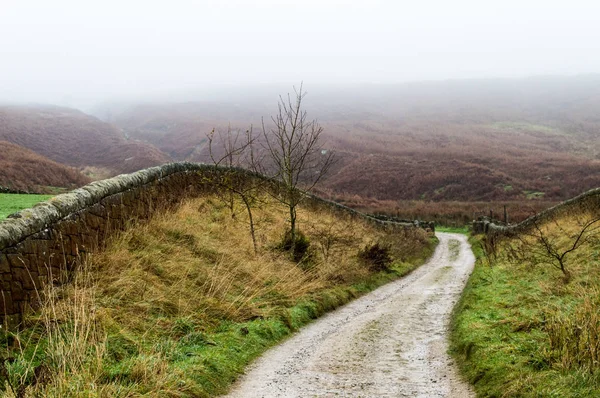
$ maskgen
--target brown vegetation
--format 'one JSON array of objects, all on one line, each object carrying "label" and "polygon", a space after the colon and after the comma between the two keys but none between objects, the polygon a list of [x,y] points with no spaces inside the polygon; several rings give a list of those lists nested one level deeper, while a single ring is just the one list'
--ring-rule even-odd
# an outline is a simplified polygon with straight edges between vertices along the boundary
[{"label": "brown vegetation", "polygon": [[[546,214],[504,237],[497,239],[491,248],[475,237],[472,241],[475,252],[479,258],[462,297],[455,310],[455,317],[452,327],[452,350],[467,379],[474,384],[478,396],[492,397],[551,397],[596,397],[600,389],[600,270],[598,264],[600,249],[600,236],[598,203],[595,199],[589,202],[579,202]],[[482,253],[484,248],[493,250]]]},{"label": "brown vegetation", "polygon": [[[263,198],[261,207],[255,210],[259,250],[257,254],[243,225],[247,222],[244,206],[238,199],[235,203],[236,217],[231,218],[230,209],[216,196],[186,200],[176,212],[158,214],[146,224],[128,230],[111,240],[104,251],[89,257],[83,272],[78,272],[73,283],[58,287],[51,286],[44,296],[49,299],[39,314],[29,315],[21,332],[0,334],[0,338],[15,344],[0,344],[0,392],[10,397],[153,396],[194,397],[216,396],[224,391],[250,360],[308,321],[385,282],[410,272],[432,252],[432,241],[424,231],[415,229],[390,233],[350,214],[335,212],[321,206],[299,208],[298,221],[309,242],[310,262],[298,264],[276,248],[287,225],[287,210],[270,197]],[[376,273],[361,261],[357,254],[364,247],[378,242],[389,245],[390,270]],[[328,256],[323,256],[316,247],[327,243]],[[46,369],[43,381],[38,377],[40,367]]]},{"label": "brown vegetation", "polygon": [[[534,200],[560,201],[600,185],[600,144],[597,139],[600,129],[596,115],[599,99],[600,79],[593,77],[585,77],[495,81],[462,81],[345,88],[313,89],[306,101],[307,112],[318,118],[328,142],[326,148],[335,148],[340,161],[322,184],[339,195],[361,197],[363,207],[372,200],[482,201],[521,202],[525,208]],[[254,98],[239,98],[224,100],[134,106],[114,118],[113,122],[133,136],[154,144],[178,160],[207,161],[205,134],[214,128],[226,129],[228,125],[245,130],[252,124],[259,125],[261,117],[269,114],[269,103],[258,92]]]},{"label": "brown vegetation", "polygon": [[0,186],[15,190],[43,193],[53,193],[53,187],[68,188],[74,188],[82,186],[90,182],[89,178],[83,175],[75,169],[63,165],[46,158],[32,151],[14,144],[4,141],[0,141]]},{"label": "brown vegetation", "polygon": [[1,106],[0,111],[0,139],[29,149],[56,162],[76,167],[97,166],[109,168],[114,174],[134,171],[167,162],[168,157],[152,146],[141,142],[129,140],[116,128],[93,117],[73,109],[47,106]]},{"label": "brown vegetation", "polygon": [[380,200],[372,198],[364,198],[358,195],[346,195],[334,193],[330,190],[317,192],[321,196],[368,214],[391,216],[402,219],[434,221],[447,226],[467,224],[481,216],[491,216],[496,220],[504,221],[504,206],[506,206],[509,223],[518,223],[529,217],[557,204],[557,202],[540,200],[516,201],[517,200],[497,201],[437,201],[415,200]]}]

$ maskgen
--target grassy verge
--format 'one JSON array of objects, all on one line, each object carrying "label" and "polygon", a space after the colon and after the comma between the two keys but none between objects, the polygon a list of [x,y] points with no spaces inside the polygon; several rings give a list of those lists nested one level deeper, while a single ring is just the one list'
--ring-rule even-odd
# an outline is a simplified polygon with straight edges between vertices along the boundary
[{"label": "grassy verge", "polygon": [[[406,274],[423,262],[433,251],[436,242],[422,230],[382,231],[360,220],[323,210],[300,210],[299,216],[300,227],[308,243],[308,249],[301,263],[292,262],[289,255],[278,250],[286,223],[286,211],[267,199],[255,211],[259,252],[254,254],[242,205],[238,202],[234,215],[216,196],[188,201],[174,214],[158,215],[147,224],[127,231],[113,240],[104,252],[89,258],[75,283],[45,292],[48,301],[41,311],[28,317],[27,328],[17,333],[5,333],[1,354],[4,368],[0,372],[6,395],[20,397],[39,396],[58,397],[95,396],[128,397],[133,396],[206,397],[224,393],[250,361],[313,319],[383,284]],[[361,259],[359,254],[376,245],[386,250],[392,261],[384,271]]]},{"label": "grassy verge", "polygon": [[[484,253],[479,238],[471,238],[471,243],[477,258],[475,269],[454,312],[451,337],[451,351],[466,378],[475,386],[478,396],[491,397],[600,397],[600,366],[599,362],[600,336],[600,269],[598,261],[600,249],[597,238],[590,240],[588,245],[573,253],[568,259],[572,277],[567,283],[559,270],[535,258],[538,247],[534,241],[527,242],[528,249],[517,263],[511,254],[522,240],[505,240],[498,248],[496,257],[490,260]],[[548,239],[559,246],[568,247],[570,241],[564,231],[572,227],[572,217],[565,216],[555,224],[544,226]]]},{"label": "grassy verge", "polygon": [[0,193],[0,220],[15,212],[31,207],[37,203],[44,201],[52,197],[53,195],[22,194],[10,194]]},{"label": "grassy verge", "polygon": [[468,226],[456,227],[440,226],[436,226],[436,231],[439,232],[458,233],[467,235],[470,233],[469,228]]}]

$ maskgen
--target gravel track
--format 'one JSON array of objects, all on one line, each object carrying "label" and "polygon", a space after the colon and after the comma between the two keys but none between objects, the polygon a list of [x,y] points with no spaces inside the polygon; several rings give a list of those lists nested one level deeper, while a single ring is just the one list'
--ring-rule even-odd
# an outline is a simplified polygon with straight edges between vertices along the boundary
[{"label": "gravel track", "polygon": [[386,285],[317,320],[280,345],[268,351],[251,365],[227,397],[238,398],[281,397],[474,397],[472,390],[458,375],[452,360],[447,353],[447,339],[450,314],[472,270],[475,259],[465,236],[459,234],[437,233],[440,243],[429,261],[406,277]]}]

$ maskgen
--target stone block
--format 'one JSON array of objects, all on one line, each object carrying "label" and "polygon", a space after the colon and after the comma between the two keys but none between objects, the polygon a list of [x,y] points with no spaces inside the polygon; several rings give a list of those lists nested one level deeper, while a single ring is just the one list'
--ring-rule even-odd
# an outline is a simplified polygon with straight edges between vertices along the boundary
[{"label": "stone block", "polygon": [[27,263],[29,262],[27,257],[23,255],[19,254],[8,254],[7,257],[8,260],[12,269],[17,268],[22,268],[26,267]]},{"label": "stone block", "polygon": [[16,313],[17,312],[14,307],[12,296],[11,292],[3,289],[0,293],[0,308],[1,314],[6,315],[12,315]]},{"label": "stone block", "polygon": [[12,287],[12,274],[0,274],[0,289],[7,291],[11,291]]},{"label": "stone block", "polygon": [[20,281],[13,280],[11,288],[12,297],[13,301],[21,301],[26,299],[26,293]]},{"label": "stone block", "polygon": [[48,202],[57,208],[62,217],[72,214],[92,204],[92,198],[90,193],[84,189],[80,188],[65,194],[55,196],[55,197],[50,199]]},{"label": "stone block", "polygon": [[11,270],[10,264],[8,259],[6,255],[1,253],[0,254],[0,273],[9,273]]},{"label": "stone block", "polygon": [[14,281],[19,281],[21,284],[24,290],[34,290],[39,287],[39,282],[38,275],[37,271],[30,271],[25,268],[18,268],[13,270],[13,275]]}]

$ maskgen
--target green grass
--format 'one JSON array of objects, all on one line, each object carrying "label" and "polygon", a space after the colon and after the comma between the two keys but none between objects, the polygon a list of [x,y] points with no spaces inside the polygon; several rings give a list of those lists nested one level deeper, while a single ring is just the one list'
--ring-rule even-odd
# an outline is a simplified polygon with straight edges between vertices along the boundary
[{"label": "green grass", "polygon": [[[223,322],[214,331],[205,334],[193,332],[193,327],[190,328],[190,333],[179,340],[179,342],[166,349],[166,355],[175,359],[168,371],[176,374],[185,375],[191,379],[189,384],[196,387],[185,394],[206,397],[224,393],[249,363],[269,348],[278,343],[303,326],[324,314],[354,299],[406,274],[416,267],[405,264],[397,264],[392,271],[379,273],[358,284],[330,289],[302,300],[291,308],[284,308],[278,316],[243,323]],[[119,363],[115,368],[128,378],[132,369],[123,369]]]},{"label": "green grass", "polygon": [[53,195],[57,195],[65,193],[67,193],[72,189],[62,187],[46,186],[39,186],[37,191],[40,192],[44,192]]},{"label": "green grass", "polygon": [[567,135],[563,131],[549,126],[529,123],[525,122],[498,122],[491,124],[491,127],[503,130],[507,129],[512,130],[518,130],[528,132],[537,132],[544,133],[550,135]]},{"label": "green grass", "polygon": [[[551,345],[548,326],[557,324],[556,319],[569,318],[579,325],[571,328],[570,333],[585,325],[575,316],[577,307],[581,309],[587,297],[597,297],[600,272],[597,261],[590,263],[588,253],[598,251],[598,246],[587,252],[583,251],[572,259],[573,281],[565,283],[559,271],[547,265],[514,264],[510,262],[504,251],[500,250],[497,259],[491,264],[487,261],[478,238],[470,238],[477,260],[475,267],[461,298],[454,311],[451,330],[451,353],[457,361],[463,374],[475,387],[479,397],[600,397],[600,367],[564,366],[560,350]],[[597,313],[597,308],[591,314]]]},{"label": "green grass", "polygon": [[544,197],[545,193],[543,192],[536,191],[524,190],[523,193],[526,197],[529,200],[536,199],[540,199]]},{"label": "green grass", "polygon": [[458,233],[467,235],[470,233],[469,228],[468,226],[459,226],[461,227],[455,226],[436,226],[435,230],[437,232]]},{"label": "green grass", "polygon": [[54,195],[21,194],[8,194],[0,193],[0,219],[6,218],[7,216],[20,210],[26,209],[31,207],[37,203],[47,200]]}]

